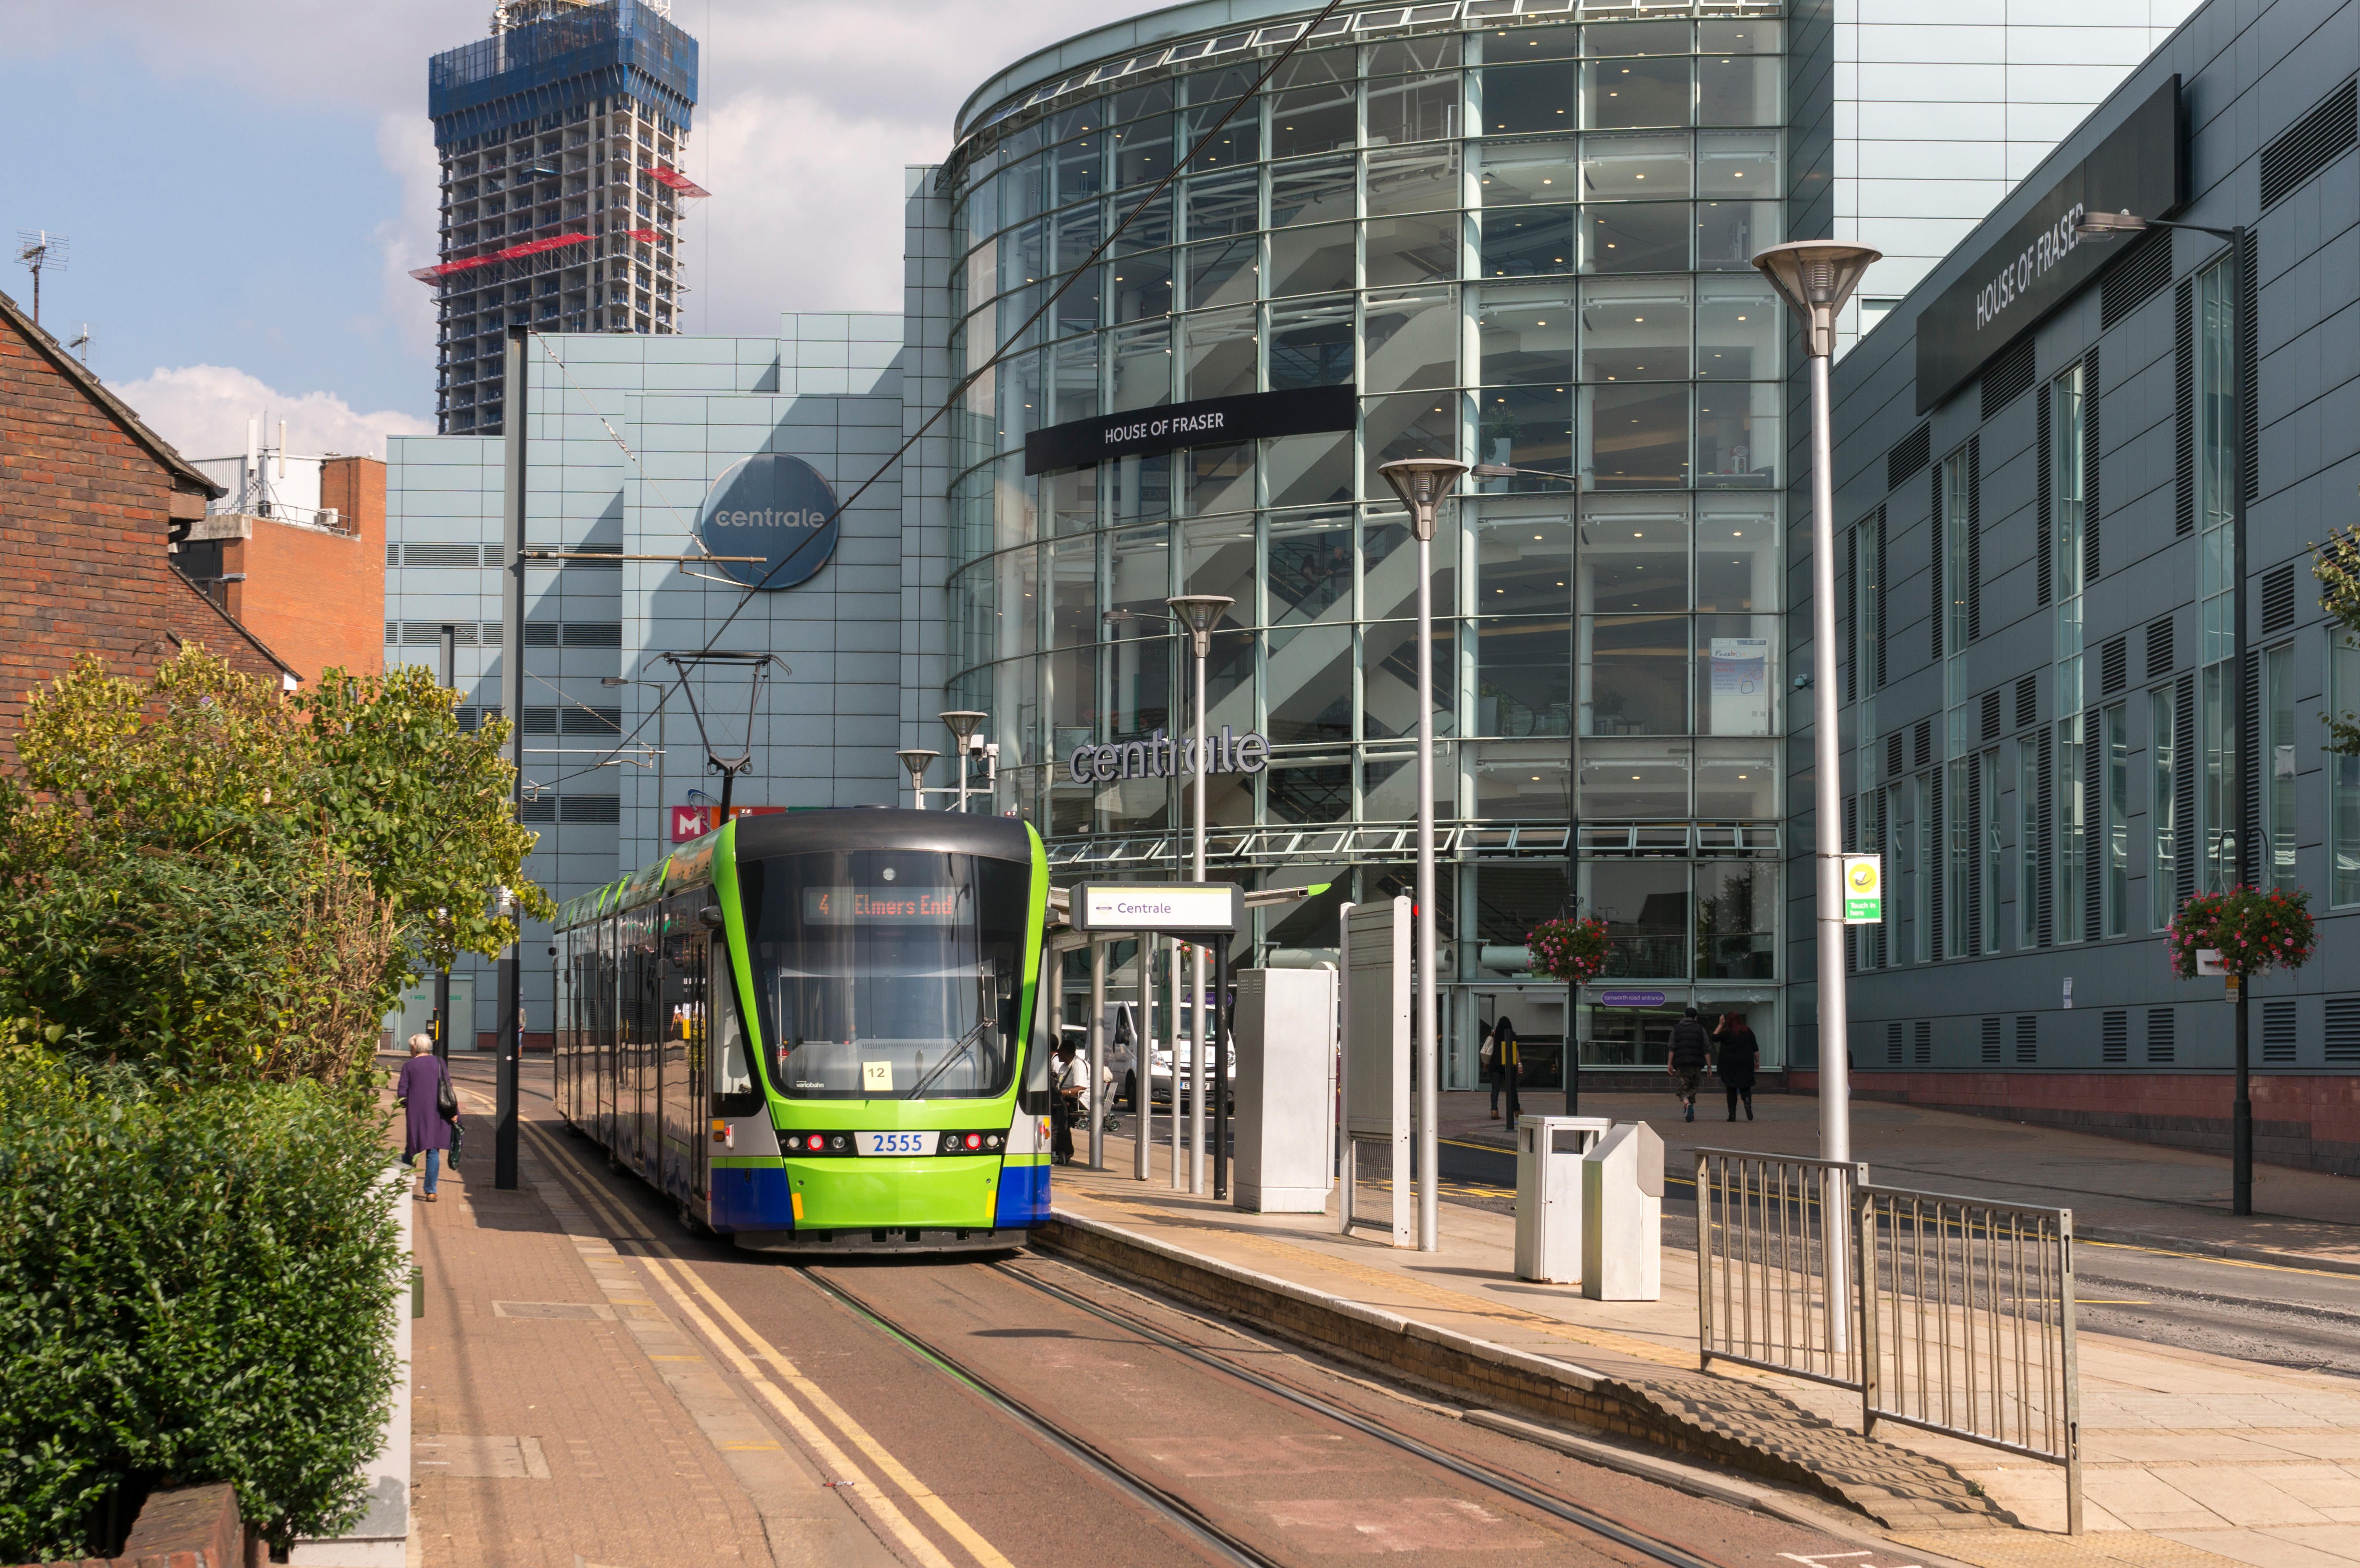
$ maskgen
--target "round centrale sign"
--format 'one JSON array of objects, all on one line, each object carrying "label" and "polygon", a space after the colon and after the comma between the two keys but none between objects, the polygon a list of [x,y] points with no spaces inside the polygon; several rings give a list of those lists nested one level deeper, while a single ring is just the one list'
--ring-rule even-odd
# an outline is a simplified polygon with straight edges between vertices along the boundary
[{"label": "round centrale sign", "polygon": [[700,510],[697,532],[706,549],[713,556],[754,558],[715,561],[723,572],[741,584],[770,591],[794,587],[814,576],[831,559],[839,537],[838,501],[831,486],[807,462],[789,454],[759,453],[738,461],[714,483]]}]

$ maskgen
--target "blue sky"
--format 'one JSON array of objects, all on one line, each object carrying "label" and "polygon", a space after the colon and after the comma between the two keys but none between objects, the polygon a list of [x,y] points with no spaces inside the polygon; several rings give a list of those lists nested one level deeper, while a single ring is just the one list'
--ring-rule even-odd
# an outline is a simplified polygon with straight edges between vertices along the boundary
[{"label": "blue sky", "polygon": [[[115,0],[66,6],[50,0],[0,0],[0,121],[9,153],[0,181],[0,239],[9,243],[0,289],[28,301],[30,278],[15,261],[16,231],[45,229],[70,238],[68,267],[44,277],[42,322],[63,339],[92,327],[93,367],[192,456],[238,450],[248,415],[289,419],[293,450],[382,451],[384,433],[432,428],[432,295],[405,270],[433,260],[434,164],[423,104],[426,56],[484,35],[490,0],[410,0],[386,6],[332,0]],[[678,0],[673,17],[703,42],[702,99],[684,169],[716,193],[691,220],[689,331],[766,332],[782,309],[898,308],[901,165],[941,158],[955,109],[984,75],[1044,42],[1146,5],[1134,0],[906,0],[888,11],[859,0]]]}]

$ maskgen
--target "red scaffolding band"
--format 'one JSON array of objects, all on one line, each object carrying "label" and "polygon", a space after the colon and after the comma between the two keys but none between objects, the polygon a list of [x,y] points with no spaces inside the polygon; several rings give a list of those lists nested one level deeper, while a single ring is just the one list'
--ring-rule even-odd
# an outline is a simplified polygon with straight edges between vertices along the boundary
[{"label": "red scaffolding band", "polygon": [[656,230],[645,228],[638,228],[625,231],[625,236],[639,242],[651,244],[660,243],[663,236]]},{"label": "red scaffolding band", "polygon": [[410,270],[410,276],[422,282],[436,282],[446,276],[503,261],[516,259],[552,250],[591,242],[592,236],[579,233],[571,233],[510,246],[486,256],[458,260]]},{"label": "red scaffolding band", "polygon": [[684,198],[707,198],[711,193],[668,166],[656,165],[645,168],[642,171]]}]

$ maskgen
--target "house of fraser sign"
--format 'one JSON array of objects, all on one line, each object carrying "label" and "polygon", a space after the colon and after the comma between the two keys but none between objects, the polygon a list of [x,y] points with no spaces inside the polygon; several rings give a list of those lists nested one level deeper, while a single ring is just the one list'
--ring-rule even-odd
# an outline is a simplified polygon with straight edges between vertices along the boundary
[{"label": "house of fraser sign", "polygon": [[1999,240],[1979,254],[1962,275],[1920,313],[1917,327],[1916,403],[1920,415],[1938,406],[1982,371],[1983,367],[2128,247],[2084,243],[2075,227],[2087,213],[2126,212],[2147,219],[2166,219],[2184,202],[2184,141],[2180,122],[2180,77],[2165,78],[2081,161],[2065,169]]}]

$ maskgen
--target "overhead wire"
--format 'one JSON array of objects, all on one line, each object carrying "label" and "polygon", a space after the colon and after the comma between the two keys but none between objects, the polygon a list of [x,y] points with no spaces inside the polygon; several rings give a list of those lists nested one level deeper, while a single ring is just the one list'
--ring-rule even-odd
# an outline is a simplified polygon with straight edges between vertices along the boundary
[{"label": "overhead wire", "polygon": [[[1253,102],[1280,69],[1339,7],[1343,0],[1331,0],[1272,59],[1252,83],[1241,91],[1168,171],[1137,200],[1085,258],[1067,269],[1054,288],[985,363],[969,371],[953,387],[924,421],[832,511],[821,525],[836,522],[872,487],[882,482],[909,452],[948,413],[984,376],[1004,362],[1070,288],[1101,260],[1112,245],[1153,202],[1192,165],[1242,107]],[[738,601],[713,631],[698,656],[716,652],[716,645],[770,579],[788,565],[792,556],[770,567],[756,583],[741,586]],[[603,767],[634,741],[652,715],[645,715],[603,760],[552,780],[547,789]],[[646,470],[609,425],[608,431],[644,476]]]}]

